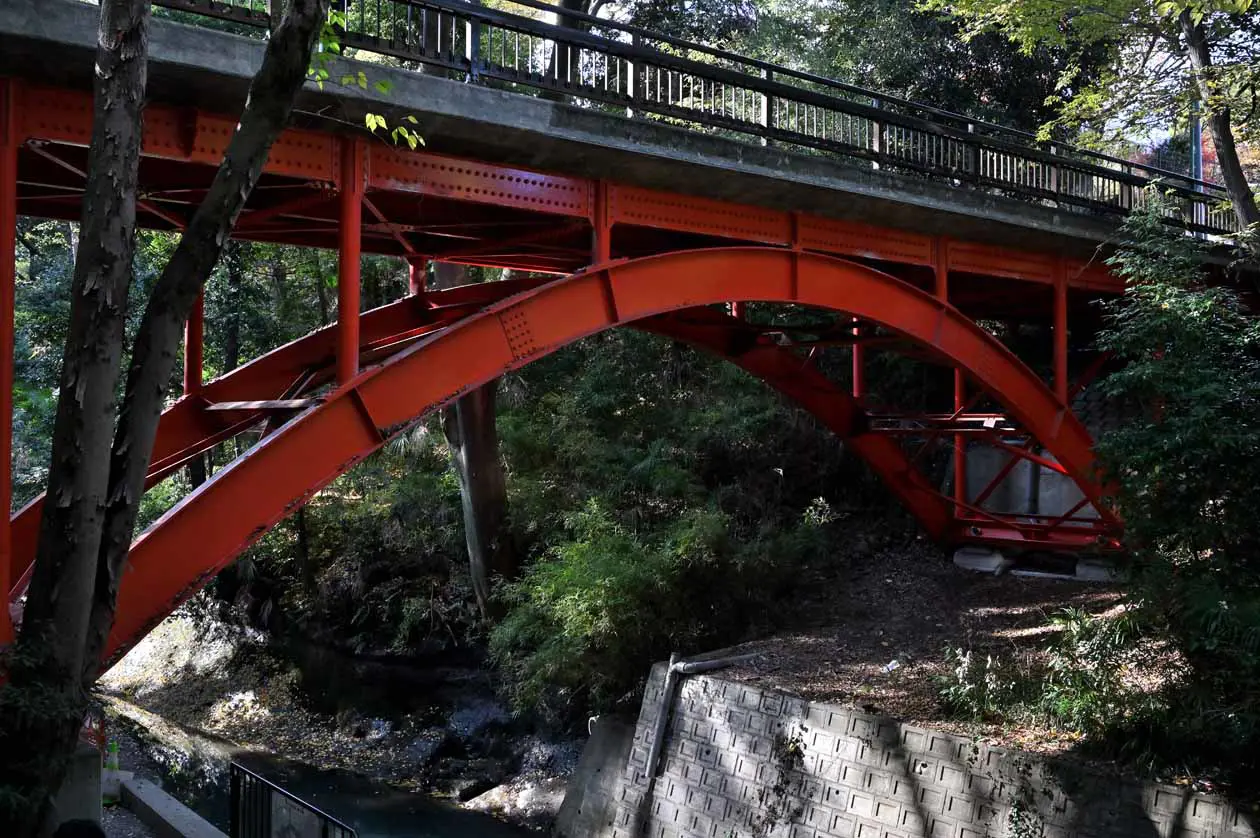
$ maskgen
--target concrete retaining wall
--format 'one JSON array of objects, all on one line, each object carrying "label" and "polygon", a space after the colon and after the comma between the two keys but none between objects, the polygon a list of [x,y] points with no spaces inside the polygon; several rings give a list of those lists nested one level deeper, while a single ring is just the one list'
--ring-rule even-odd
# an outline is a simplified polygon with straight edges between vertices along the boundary
[{"label": "concrete retaining wall", "polygon": [[675,698],[659,771],[652,794],[645,771],[661,700],[665,665],[654,668],[622,778],[613,825],[589,831],[588,836],[675,838],[928,838],[981,838],[987,836],[1074,838],[1129,836],[1136,838],[1255,838],[1256,829],[1243,813],[1222,799],[1198,795],[1177,787],[1136,783],[875,716],[706,676],[684,678]]}]

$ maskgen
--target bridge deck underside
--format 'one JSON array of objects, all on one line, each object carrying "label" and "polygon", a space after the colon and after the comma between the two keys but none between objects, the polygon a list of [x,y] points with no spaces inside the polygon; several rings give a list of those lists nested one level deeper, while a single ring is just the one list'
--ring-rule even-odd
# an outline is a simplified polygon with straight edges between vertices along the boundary
[{"label": "bridge deck underside", "polygon": [[[541,286],[553,288],[674,254],[756,246],[724,260],[732,294],[666,305],[638,320],[625,317],[613,300],[610,325],[631,325],[681,340],[739,364],[803,405],[865,458],[935,539],[1041,549],[1114,548],[1120,532],[1115,517],[1093,505],[1101,493],[1090,470],[1088,434],[1075,422],[1069,406],[1082,376],[1069,374],[1068,323],[1090,325],[1098,297],[1119,292],[1121,283],[1098,264],[838,220],[619,185],[613,173],[606,181],[562,176],[396,148],[377,139],[295,130],[285,133],[236,228],[241,239],[334,249],[356,239],[365,253],[508,268],[523,272],[517,280],[414,296],[354,319],[360,330],[349,379],[336,374],[345,353],[340,322],[189,392],[165,414],[149,479],[154,483],[212,445],[250,429],[265,438],[302,424],[365,380],[442,335],[484,328],[486,306],[529,302]],[[92,115],[89,97],[79,92],[7,82],[16,181],[10,193],[20,215],[78,220]],[[209,187],[234,120],[212,114],[152,106],[147,116],[138,216],[144,228],[179,230]],[[801,302],[794,266],[791,292],[757,291],[760,252],[783,254],[793,266],[814,253],[851,268],[818,274],[838,283],[869,275],[881,278],[872,286],[885,302],[880,317],[860,317],[854,300],[822,306],[839,317],[805,335],[745,318],[742,307],[751,301]],[[934,412],[873,404],[863,374],[868,352],[900,352],[953,375],[953,400]],[[1078,487],[1080,505],[1052,512],[1000,510],[987,501],[1021,463],[1063,475]],[[249,543],[247,538],[176,585],[165,579],[158,607],[126,588],[112,655],[126,650],[146,629]],[[1048,381],[1036,376],[992,336],[974,325],[979,320],[1052,326]],[[34,553],[40,500],[13,517],[6,586],[13,601],[21,595]],[[819,350],[837,346],[851,347],[854,375],[842,387],[827,381],[813,364]],[[965,451],[989,445],[1009,460],[986,485],[969,486]],[[953,463],[953,488],[942,492],[926,463],[942,452]],[[357,232],[343,224],[346,189],[361,192],[362,224]],[[344,470],[398,428],[376,425],[374,440],[354,448]],[[983,355],[959,355],[948,328],[983,347]],[[334,475],[321,474],[299,493],[301,501]],[[151,531],[136,544],[169,545],[167,538]],[[225,501],[201,501],[201,490],[183,501],[182,508]],[[723,298],[734,303],[728,316],[712,306]],[[576,334],[548,345],[547,351],[566,345]],[[184,522],[179,537],[198,537]],[[215,516],[194,519],[214,527]]]}]

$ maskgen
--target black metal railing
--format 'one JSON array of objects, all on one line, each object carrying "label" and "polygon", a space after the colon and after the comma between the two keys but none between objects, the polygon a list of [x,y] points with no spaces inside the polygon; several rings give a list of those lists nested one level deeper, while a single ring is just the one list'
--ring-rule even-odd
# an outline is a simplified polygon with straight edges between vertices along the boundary
[{"label": "black metal railing", "polygon": [[296,797],[268,780],[236,763],[230,765],[230,791],[231,795],[230,838],[356,838],[356,832],[347,825]]},{"label": "black metal railing", "polygon": [[[1230,234],[1238,230],[1223,187],[1176,172],[1060,143],[1043,142],[1032,134],[635,27],[556,8],[539,0],[508,0],[519,15],[458,0],[332,0],[347,19],[343,45],[447,71],[470,82],[567,97],[576,104],[670,122],[688,129],[787,145],[810,153],[840,155],[879,168],[1086,213],[1123,214],[1146,203],[1145,187],[1157,182],[1174,197],[1167,205],[1170,222],[1199,233]],[[155,0],[157,6],[265,28],[267,0]],[[538,13],[564,16],[565,27],[536,19]]]}]

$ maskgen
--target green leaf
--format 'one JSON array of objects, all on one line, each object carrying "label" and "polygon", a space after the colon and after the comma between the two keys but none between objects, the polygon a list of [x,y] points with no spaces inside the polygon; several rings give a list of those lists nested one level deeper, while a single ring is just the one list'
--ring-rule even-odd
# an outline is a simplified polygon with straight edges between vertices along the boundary
[{"label": "green leaf", "polygon": [[376,91],[383,94],[387,94],[392,90],[393,86],[392,82],[385,79],[376,81],[373,85]]},{"label": "green leaf", "polygon": [[363,71],[359,71],[357,75],[357,83],[360,88],[366,90],[368,87],[368,80],[365,73]]}]

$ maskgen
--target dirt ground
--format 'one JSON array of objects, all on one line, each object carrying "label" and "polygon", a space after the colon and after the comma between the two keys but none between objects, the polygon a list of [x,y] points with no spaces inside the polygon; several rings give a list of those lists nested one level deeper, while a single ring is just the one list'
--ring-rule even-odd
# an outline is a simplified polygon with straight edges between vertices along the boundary
[{"label": "dirt ground", "polygon": [[1069,606],[1100,614],[1116,607],[1120,590],[1114,585],[1011,575],[994,576],[958,569],[940,549],[919,541],[874,549],[853,562],[845,578],[828,579],[825,573],[801,588],[817,592],[801,600],[794,630],[737,647],[733,654],[760,653],[756,659],[721,673],[721,677],[776,688],[813,700],[856,707],[911,723],[982,737],[995,743],[1045,753],[1060,753],[1077,741],[1075,734],[1032,725],[999,726],[957,722],[950,719],[939,697],[938,678],[947,674],[946,649],[971,649],[980,654],[1016,655],[1036,660],[1053,631],[1049,616]]}]

